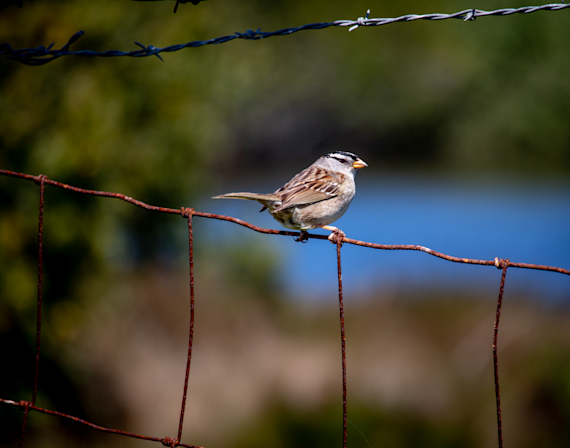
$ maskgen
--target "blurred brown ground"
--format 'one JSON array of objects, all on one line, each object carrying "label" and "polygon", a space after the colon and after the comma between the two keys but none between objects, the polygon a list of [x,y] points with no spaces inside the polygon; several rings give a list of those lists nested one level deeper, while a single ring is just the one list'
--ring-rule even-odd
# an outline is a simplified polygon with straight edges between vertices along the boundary
[{"label": "blurred brown ground", "polygon": [[[341,419],[341,368],[337,297],[316,305],[272,304],[220,281],[220,272],[197,267],[195,339],[183,441],[204,446],[324,446],[335,441]],[[374,297],[346,298],[346,315],[350,446],[368,446],[359,430],[373,446],[495,446],[496,438],[491,342],[496,303],[490,297],[435,297],[427,301],[395,296],[385,298],[380,290]],[[151,269],[118,279],[108,297],[96,304],[83,303],[82,318],[58,349],[81,386],[80,399],[91,419],[101,424],[157,437],[176,432],[182,390],[189,316],[187,278],[185,273]],[[509,446],[558,446],[568,432],[565,425],[568,409],[565,386],[570,358],[570,333],[567,312],[547,310],[509,295],[506,291],[499,345],[505,437]],[[53,436],[51,444],[87,444],[91,446],[138,446],[142,442],[99,433],[86,428],[74,428],[71,435],[54,429],[61,425],[45,418],[28,439],[28,447],[44,443],[46,431]]]}]

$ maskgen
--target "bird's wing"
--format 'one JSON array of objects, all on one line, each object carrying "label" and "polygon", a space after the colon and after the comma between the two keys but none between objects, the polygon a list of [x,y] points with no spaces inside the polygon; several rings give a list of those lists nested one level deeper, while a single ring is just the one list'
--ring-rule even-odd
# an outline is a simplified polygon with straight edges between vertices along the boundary
[{"label": "bird's wing", "polygon": [[273,212],[300,205],[306,205],[330,199],[340,194],[344,175],[340,173],[335,173],[315,167],[310,167],[300,173],[273,194],[280,197],[282,205],[273,210]]}]

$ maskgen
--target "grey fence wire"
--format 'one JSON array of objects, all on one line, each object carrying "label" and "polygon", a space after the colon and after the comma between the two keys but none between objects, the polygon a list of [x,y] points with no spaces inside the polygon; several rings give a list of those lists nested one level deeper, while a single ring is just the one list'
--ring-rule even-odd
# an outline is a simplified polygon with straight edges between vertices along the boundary
[{"label": "grey fence wire", "polygon": [[[179,4],[183,4],[190,3],[194,5],[198,5],[201,1],[208,1],[206,0],[176,0],[175,6],[173,12],[176,13],[178,8]],[[23,0],[18,0],[18,5],[21,9],[23,5]],[[161,0],[133,0],[136,1],[163,1]],[[28,1],[32,1],[34,0],[30,0]]]},{"label": "grey fence wire", "polygon": [[[86,190],[51,180],[44,175],[35,176],[6,170],[0,170],[0,175],[33,181],[40,186],[38,241],[38,281],[37,332],[33,391],[31,401],[0,398],[0,403],[20,407],[24,412],[21,429],[19,447],[23,448],[28,415],[31,410],[72,420],[100,431],[151,441],[160,442],[165,446],[174,447],[178,446],[200,448],[193,445],[185,444],[181,442],[192,351],[194,320],[194,267],[193,244],[193,217],[222,220],[234,223],[264,234],[277,235],[286,235],[300,237],[300,232],[271,230],[258,227],[233,217],[196,211],[191,208],[172,209],[150,205],[119,193]],[[45,185],[49,185],[82,194],[119,199],[150,211],[180,215],[187,220],[189,238],[190,326],[187,361],[180,416],[177,437],[168,436],[163,438],[147,436],[103,427],[65,413],[36,406],[39,374],[41,333],[43,246],[43,217],[45,201]],[[508,259],[480,260],[455,257],[438,252],[422,246],[414,245],[383,245],[356,240],[336,235],[334,242],[336,246],[339,304],[341,332],[342,383],[343,391],[343,448],[347,447],[347,388],[344,315],[341,264],[341,248],[344,243],[382,250],[414,250],[423,252],[452,262],[495,267],[502,270],[493,335],[493,352],[498,438],[498,446],[502,448],[503,444],[498,366],[497,344],[500,314],[507,270],[509,267],[549,271],[570,275],[570,269],[549,266],[512,262]],[[306,235],[310,239],[328,239],[323,235]]]},{"label": "grey fence wire", "polygon": [[192,48],[206,45],[226,43],[235,39],[258,40],[275,36],[283,36],[306,30],[316,30],[331,27],[349,27],[350,32],[362,26],[378,26],[401,22],[409,22],[419,20],[435,20],[458,19],[466,21],[472,21],[482,17],[495,16],[503,17],[515,14],[527,14],[539,11],[557,11],[570,8],[570,4],[560,3],[538,5],[516,8],[506,8],[489,11],[474,9],[468,9],[450,14],[436,13],[417,15],[419,14],[409,14],[394,18],[369,18],[370,10],[365,15],[354,20],[339,20],[332,22],[313,23],[300,26],[287,28],[271,32],[263,32],[260,28],[255,31],[250,29],[245,32],[236,32],[232,35],[223,36],[207,40],[200,40],[161,48],[150,45],[146,46],[138,42],[134,43],[142,49],[130,51],[111,50],[103,51],[82,50],[70,51],[70,46],[78,40],[85,32],[80,31],[73,35],[61,49],[53,49],[54,43],[47,47],[41,46],[31,48],[15,49],[8,43],[0,43],[0,56],[32,66],[42,65],[64,56],[105,57],[118,57],[122,56],[135,57],[155,56],[162,60],[160,53],[168,53],[177,51],[187,48]]}]

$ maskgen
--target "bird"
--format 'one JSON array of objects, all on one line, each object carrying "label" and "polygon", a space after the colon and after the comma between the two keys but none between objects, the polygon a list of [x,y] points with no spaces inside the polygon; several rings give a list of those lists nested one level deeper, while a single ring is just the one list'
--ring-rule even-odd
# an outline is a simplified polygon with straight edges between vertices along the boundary
[{"label": "bird", "polygon": [[329,225],[344,215],[356,193],[355,176],[358,170],[368,166],[361,158],[351,152],[339,151],[334,151],[319,158],[311,165],[296,175],[273,193],[264,194],[247,192],[230,193],[214,196],[213,199],[240,199],[253,200],[262,204],[261,212],[267,209],[273,218],[286,228],[301,231],[301,235],[298,241],[306,241],[308,237],[307,230],[321,228],[332,232],[327,238],[335,244],[336,236],[345,237],[344,232],[336,227]]}]

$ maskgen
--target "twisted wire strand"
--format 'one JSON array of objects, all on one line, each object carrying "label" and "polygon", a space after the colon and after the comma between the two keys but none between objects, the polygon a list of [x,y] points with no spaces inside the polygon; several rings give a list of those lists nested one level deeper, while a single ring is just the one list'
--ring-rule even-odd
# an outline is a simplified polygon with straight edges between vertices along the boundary
[{"label": "twisted wire strand", "polygon": [[527,14],[539,11],[557,11],[570,8],[570,4],[560,3],[552,3],[538,6],[528,6],[516,8],[505,8],[489,11],[474,9],[468,9],[449,14],[438,13],[422,14],[410,14],[392,18],[369,18],[369,10],[365,17],[360,17],[355,20],[339,20],[331,22],[312,23],[296,27],[291,27],[271,32],[263,32],[260,28],[255,31],[250,29],[245,32],[240,32],[207,40],[200,40],[160,48],[152,45],[146,46],[138,42],[134,42],[142,49],[130,51],[111,50],[103,51],[82,50],[70,51],[70,46],[83,36],[84,32],[80,31],[73,35],[61,49],[53,49],[54,43],[47,47],[42,46],[20,49],[13,49],[9,43],[0,43],[0,55],[27,65],[33,66],[44,65],[63,56],[108,57],[139,57],[156,56],[162,61],[161,53],[168,53],[177,51],[187,48],[193,48],[208,45],[225,43],[235,39],[258,40],[275,36],[283,36],[306,30],[318,30],[334,26],[341,27],[349,27],[350,32],[362,26],[378,26],[401,22],[409,22],[417,20],[435,20],[458,19],[466,21],[473,21],[480,17],[495,16],[501,17],[516,14]]}]

